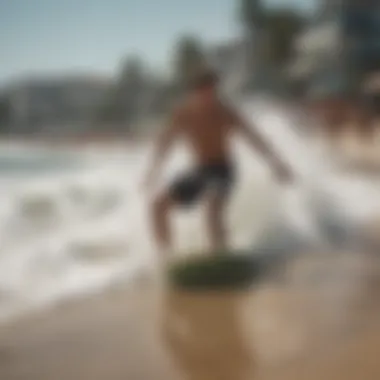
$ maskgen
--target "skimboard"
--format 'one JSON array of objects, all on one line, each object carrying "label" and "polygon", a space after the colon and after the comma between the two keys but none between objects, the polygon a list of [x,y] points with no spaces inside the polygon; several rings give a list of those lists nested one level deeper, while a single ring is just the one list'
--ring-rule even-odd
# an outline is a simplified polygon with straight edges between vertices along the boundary
[{"label": "skimboard", "polygon": [[214,254],[189,256],[185,259],[178,260],[169,264],[165,269],[165,275],[167,284],[171,287],[179,288],[185,290],[231,290],[248,288],[256,282],[262,271],[262,267],[259,261],[251,254],[222,254],[218,255]]}]

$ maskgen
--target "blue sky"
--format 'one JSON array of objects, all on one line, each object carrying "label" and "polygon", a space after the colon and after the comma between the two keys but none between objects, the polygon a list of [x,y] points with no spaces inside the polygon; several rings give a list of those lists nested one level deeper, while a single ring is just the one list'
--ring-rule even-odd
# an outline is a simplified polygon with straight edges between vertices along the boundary
[{"label": "blue sky", "polygon": [[[218,41],[238,35],[239,31],[236,15],[237,0],[15,0],[0,0],[0,44],[1,48],[0,83],[19,76],[33,73],[84,70],[109,74],[114,72],[121,58],[129,53],[139,53],[155,66],[162,68],[166,67],[171,47],[178,35],[185,32],[196,33],[208,42]],[[307,10],[311,9],[316,0],[266,0],[271,5],[290,4]]]}]

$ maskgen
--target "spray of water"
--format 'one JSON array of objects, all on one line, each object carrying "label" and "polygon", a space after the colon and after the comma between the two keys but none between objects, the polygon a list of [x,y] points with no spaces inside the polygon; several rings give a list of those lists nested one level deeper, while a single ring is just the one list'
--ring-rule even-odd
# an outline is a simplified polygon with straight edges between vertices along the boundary
[{"label": "spray of water", "polygon": [[[137,146],[128,150],[92,151],[83,152],[76,158],[78,168],[66,170],[58,169],[45,175],[9,177],[2,179],[1,201],[0,314],[5,317],[42,305],[52,304],[63,299],[99,289],[128,278],[155,258],[154,245],[150,235],[148,219],[148,196],[139,188],[151,151],[150,146]],[[275,107],[270,99],[246,99],[238,105],[247,120],[255,124],[293,168],[297,177],[296,183],[288,188],[279,187],[271,177],[270,168],[238,141],[235,148],[240,174],[228,215],[232,241],[237,248],[277,245],[284,247],[286,239],[293,244],[297,241],[312,243],[346,241],[356,227],[379,211],[378,183],[341,175],[334,171],[320,148],[300,135],[295,119],[287,108]],[[176,251],[186,253],[208,247],[203,227],[204,219],[200,207],[188,213],[176,212],[173,216]],[[190,162],[190,158],[180,146],[173,154],[160,186],[164,186],[182,167]],[[29,160],[35,153],[28,148],[0,149],[12,159],[27,155]],[[39,151],[48,161],[53,152]]]}]

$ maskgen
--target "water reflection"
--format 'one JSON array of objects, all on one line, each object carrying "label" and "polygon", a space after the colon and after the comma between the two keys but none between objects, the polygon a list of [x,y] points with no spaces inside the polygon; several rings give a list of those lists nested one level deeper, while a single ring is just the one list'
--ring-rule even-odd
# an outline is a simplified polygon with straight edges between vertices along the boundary
[{"label": "water reflection", "polygon": [[166,348],[178,369],[184,373],[186,379],[193,380],[235,380],[246,379],[249,373],[252,374],[252,357],[245,340],[242,328],[241,311],[243,295],[223,293],[203,294],[181,292],[172,290],[164,298],[163,338]]},{"label": "water reflection", "polygon": [[[234,380],[260,378],[268,371],[279,367],[291,369],[302,367],[304,362],[316,363],[338,355],[348,342],[359,338],[370,325],[376,324],[377,329],[380,312],[380,306],[377,295],[379,290],[380,256],[371,254],[343,252],[319,252],[290,257],[273,273],[251,292],[236,294],[219,294],[189,293],[169,290],[164,299],[164,315],[162,327],[165,347],[177,369],[184,373],[183,378],[191,380]],[[278,281],[277,274],[281,275],[282,280]]]}]

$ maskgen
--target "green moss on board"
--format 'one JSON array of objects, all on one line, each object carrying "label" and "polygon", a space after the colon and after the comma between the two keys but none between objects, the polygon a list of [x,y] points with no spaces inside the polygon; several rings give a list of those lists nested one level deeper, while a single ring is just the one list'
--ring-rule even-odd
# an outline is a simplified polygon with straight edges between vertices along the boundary
[{"label": "green moss on board", "polygon": [[169,282],[172,286],[184,289],[193,290],[216,290],[220,289],[227,290],[242,289],[247,288],[252,285],[259,276],[261,272],[261,268],[259,264],[252,256],[244,255],[230,255],[222,254],[211,257],[198,257],[175,263],[168,269]]}]

